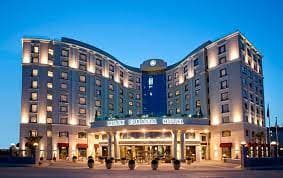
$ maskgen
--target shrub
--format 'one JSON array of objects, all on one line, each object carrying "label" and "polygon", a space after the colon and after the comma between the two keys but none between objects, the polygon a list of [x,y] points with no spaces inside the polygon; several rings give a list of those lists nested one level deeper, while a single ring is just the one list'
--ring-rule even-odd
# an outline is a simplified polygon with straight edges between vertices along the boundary
[{"label": "shrub", "polygon": [[155,159],[151,161],[151,164],[158,164],[158,160]]},{"label": "shrub", "polygon": [[174,162],[172,163],[176,164],[180,164],[180,160],[176,160],[178,159],[174,160]]},{"label": "shrub", "polygon": [[129,160],[128,164],[135,164],[135,160]]}]

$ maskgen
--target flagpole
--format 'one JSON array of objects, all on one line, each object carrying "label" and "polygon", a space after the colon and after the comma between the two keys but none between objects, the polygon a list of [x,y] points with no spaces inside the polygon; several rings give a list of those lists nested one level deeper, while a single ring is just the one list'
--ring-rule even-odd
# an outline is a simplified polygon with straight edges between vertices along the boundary
[{"label": "flagpole", "polygon": [[269,151],[269,155],[271,158],[271,142],[270,129],[271,129],[270,126],[271,128],[270,121],[270,116],[269,105],[268,103],[267,112],[267,117],[269,122],[268,131],[268,139]]},{"label": "flagpole", "polygon": [[278,128],[277,117],[275,117],[275,127],[276,131],[275,129],[276,133],[276,153],[277,159],[279,157],[278,150],[279,141],[278,134]]}]

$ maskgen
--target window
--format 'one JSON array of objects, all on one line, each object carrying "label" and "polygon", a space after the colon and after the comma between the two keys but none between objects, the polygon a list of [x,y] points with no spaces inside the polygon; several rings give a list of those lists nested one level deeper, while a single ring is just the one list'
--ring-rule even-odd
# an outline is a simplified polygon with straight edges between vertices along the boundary
[{"label": "window", "polygon": [[171,81],[172,79],[172,75],[168,75],[168,81]]},{"label": "window", "polygon": [[67,102],[67,96],[65,95],[60,95],[60,102]]},{"label": "window", "polygon": [[68,119],[65,117],[61,117],[60,120],[60,124],[67,124]]},{"label": "window", "polygon": [[128,114],[131,115],[133,115],[133,111],[132,110],[128,110]]},{"label": "window", "polygon": [[46,133],[47,137],[52,137],[52,131],[48,130]]},{"label": "window", "polygon": [[223,46],[219,46],[218,49],[218,54],[222,54],[222,53],[226,52],[226,48],[225,45],[221,45]]},{"label": "window", "polygon": [[195,87],[197,87],[201,84],[200,83],[199,79],[196,79],[195,82]]},{"label": "window", "polygon": [[109,65],[109,71],[114,72],[114,66],[110,64]]},{"label": "window", "polygon": [[46,112],[52,112],[52,106],[47,106],[46,110],[48,111]]},{"label": "window", "polygon": [[223,116],[222,119],[222,123],[230,123],[230,121],[229,116]]},{"label": "window", "polygon": [[112,90],[113,92],[114,88],[113,84],[109,84],[109,90]]},{"label": "window", "polygon": [[140,94],[136,94],[136,99],[140,99]]},{"label": "window", "polygon": [[69,55],[69,51],[65,49],[64,48],[61,52],[61,56],[64,57],[68,57]]},{"label": "window", "polygon": [[100,100],[96,100],[95,104],[97,107],[101,107],[101,101]]},{"label": "window", "polygon": [[200,100],[196,100],[196,101],[195,105],[196,103],[196,108],[200,108],[201,107],[201,103]]},{"label": "window", "polygon": [[168,94],[168,98],[174,97],[173,96],[172,92],[169,92]]},{"label": "window", "polygon": [[220,57],[219,60],[219,64],[227,63],[226,62],[226,56],[222,57]]},{"label": "window", "polygon": [[220,83],[221,87],[219,88],[224,89],[228,88],[228,85],[227,80],[222,81]]},{"label": "window", "polygon": [[98,66],[102,66],[102,60],[97,58],[96,61],[96,65]]},{"label": "window", "polygon": [[86,62],[87,61],[87,57],[86,54],[80,53],[79,58],[79,60],[85,61]]},{"label": "window", "polygon": [[32,71],[32,75],[33,77],[38,76],[38,70],[37,69],[33,69]]},{"label": "window", "polygon": [[101,80],[97,79],[96,80],[96,86],[102,87],[101,86]]},{"label": "window", "polygon": [[131,101],[129,101],[129,105],[132,106],[133,106],[133,102]]},{"label": "window", "polygon": [[153,77],[149,77],[148,82],[148,87],[151,88],[152,88],[153,84]]},{"label": "window", "polygon": [[51,88],[49,89],[53,88],[53,84],[49,82],[47,84],[47,88]]},{"label": "window", "polygon": [[78,138],[86,138],[87,136],[86,132],[79,132],[78,134]]},{"label": "window", "polygon": [[86,126],[86,120],[84,119],[79,119],[79,125]]},{"label": "window", "polygon": [[180,90],[176,90],[175,93],[176,96],[180,95]]},{"label": "window", "polygon": [[48,54],[52,56],[54,55],[54,50],[49,48],[48,50]]},{"label": "window", "polygon": [[79,98],[79,104],[85,105],[86,103],[86,99],[84,97],[80,97],[82,98]]},{"label": "window", "polygon": [[101,96],[101,90],[96,90],[96,96]]},{"label": "window", "polygon": [[68,78],[68,73],[66,72],[62,72],[61,75],[61,79],[63,79],[67,80]]},{"label": "window", "polygon": [[38,89],[38,82],[36,81],[32,81],[32,88],[36,89],[37,87]]},{"label": "window", "polygon": [[224,92],[226,93],[221,93],[221,101],[225,101],[229,99],[228,92]]},{"label": "window", "polygon": [[51,117],[47,117],[47,124],[52,124],[52,118]]},{"label": "window", "polygon": [[198,66],[199,64],[199,59],[197,57],[194,61],[194,66]]},{"label": "window", "polygon": [[195,139],[196,135],[194,132],[189,132],[185,134],[185,139],[193,139],[191,140]]},{"label": "window", "polygon": [[231,135],[231,131],[227,130],[223,131],[222,132],[222,137],[230,137]]},{"label": "window", "polygon": [[185,91],[189,91],[189,85],[187,83],[185,86]]},{"label": "window", "polygon": [[86,81],[86,77],[83,75],[81,75],[79,79],[80,82],[85,82]]},{"label": "window", "polygon": [[39,51],[39,47],[37,46],[33,46],[33,51],[34,53],[38,53]]},{"label": "window", "polygon": [[61,85],[62,90],[63,89],[67,89],[67,84],[63,83]]},{"label": "window", "polygon": [[48,77],[53,77],[53,72],[52,71],[48,71]]},{"label": "window", "polygon": [[69,109],[65,106],[60,106],[60,112],[67,112],[68,110]]},{"label": "window", "polygon": [[187,65],[183,68],[183,72],[186,73],[188,72],[188,65]]},{"label": "window", "polygon": [[35,113],[37,112],[37,105],[36,104],[32,104],[30,107],[30,112]]},{"label": "window", "polygon": [[35,101],[36,99],[37,101],[37,93],[31,93],[31,100]]},{"label": "window", "polygon": [[190,106],[191,105],[187,104],[186,103],[185,108],[186,111],[190,110]]},{"label": "window", "polygon": [[222,69],[220,71],[220,77],[223,77],[227,75],[227,73],[226,68]]},{"label": "window", "polygon": [[227,104],[225,104],[221,106],[222,110],[222,113],[226,113],[229,112],[229,105]]},{"label": "window", "polygon": [[29,122],[32,123],[37,123],[37,117],[35,116],[31,116]]},{"label": "window", "polygon": [[29,132],[29,136],[32,137],[37,137],[38,135],[38,134],[37,130],[30,130]]},{"label": "window", "polygon": [[180,108],[176,108],[176,114],[179,114],[181,112]]},{"label": "window", "polygon": [[85,92],[86,90],[84,86],[80,86],[79,89],[80,92]]},{"label": "window", "polygon": [[59,132],[59,137],[68,137],[68,132],[66,131],[62,132]]},{"label": "window", "polygon": [[86,109],[84,108],[80,108],[79,110],[79,114],[86,114]]},{"label": "window", "polygon": [[52,100],[53,96],[51,94],[47,94],[47,100]]},{"label": "window", "polygon": [[248,136],[249,136],[249,130],[245,130],[245,135]]},{"label": "window", "polygon": [[179,76],[179,73],[177,72],[175,72],[174,76],[176,80]]}]

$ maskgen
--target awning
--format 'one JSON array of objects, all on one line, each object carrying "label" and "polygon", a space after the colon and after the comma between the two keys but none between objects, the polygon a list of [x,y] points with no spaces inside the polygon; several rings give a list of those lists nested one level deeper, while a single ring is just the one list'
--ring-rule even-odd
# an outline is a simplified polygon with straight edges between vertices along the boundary
[{"label": "awning", "polygon": [[88,148],[88,145],[86,144],[77,144],[77,148]]},{"label": "awning", "polygon": [[232,147],[232,143],[220,143],[220,147]]},{"label": "awning", "polygon": [[69,147],[69,144],[67,143],[57,143],[57,146],[60,147]]}]

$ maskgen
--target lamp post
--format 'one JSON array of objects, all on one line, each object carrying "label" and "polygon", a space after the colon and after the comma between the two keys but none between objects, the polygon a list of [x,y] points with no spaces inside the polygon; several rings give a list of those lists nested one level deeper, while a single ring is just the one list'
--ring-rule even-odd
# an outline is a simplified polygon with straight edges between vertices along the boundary
[{"label": "lamp post", "polygon": [[270,143],[272,147],[272,157],[277,157],[277,142],[275,141],[273,141]]},{"label": "lamp post", "polygon": [[245,168],[246,157],[247,153],[246,143],[247,142],[243,141],[239,144],[241,144],[241,168]]},{"label": "lamp post", "polygon": [[34,150],[34,154],[35,164],[37,165],[39,162],[40,159],[39,156],[40,158],[39,154],[39,150],[38,145],[39,145],[36,141],[34,144],[33,142]]}]

